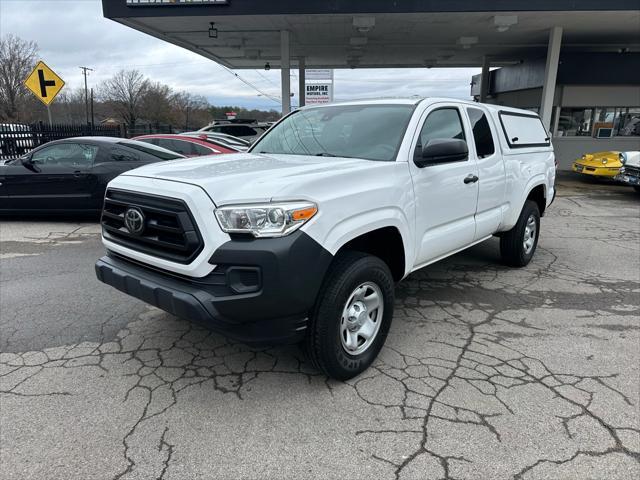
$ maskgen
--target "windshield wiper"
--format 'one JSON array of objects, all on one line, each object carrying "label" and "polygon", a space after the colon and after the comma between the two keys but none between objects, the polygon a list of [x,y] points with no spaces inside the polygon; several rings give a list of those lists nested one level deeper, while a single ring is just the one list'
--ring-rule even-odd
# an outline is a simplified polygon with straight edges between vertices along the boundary
[{"label": "windshield wiper", "polygon": [[326,157],[330,157],[349,158],[354,158],[354,157],[343,155],[338,155],[327,152],[323,152],[315,154],[315,156]]}]

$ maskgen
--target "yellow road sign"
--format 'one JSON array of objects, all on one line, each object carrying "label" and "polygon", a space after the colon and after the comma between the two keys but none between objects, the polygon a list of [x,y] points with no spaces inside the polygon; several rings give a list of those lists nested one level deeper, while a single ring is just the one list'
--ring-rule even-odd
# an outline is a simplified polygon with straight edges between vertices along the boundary
[{"label": "yellow road sign", "polygon": [[40,61],[24,82],[25,86],[40,100],[46,105],[49,106],[60,91],[64,87],[65,83],[56,73],[47,66],[44,62]]}]

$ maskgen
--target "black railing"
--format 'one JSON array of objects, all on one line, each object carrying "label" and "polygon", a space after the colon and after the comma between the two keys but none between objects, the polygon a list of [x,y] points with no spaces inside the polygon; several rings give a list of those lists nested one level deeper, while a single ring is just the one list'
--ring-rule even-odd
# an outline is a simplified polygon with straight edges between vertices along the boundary
[{"label": "black railing", "polygon": [[32,125],[0,123],[0,161],[18,157],[50,141],[83,136],[98,136],[121,137],[124,133],[120,125],[73,125],[55,124],[51,125],[40,122]]},{"label": "black railing", "polygon": [[178,132],[179,130],[172,126],[173,125],[154,123],[145,123],[143,124],[136,124],[135,126],[131,126],[123,125],[124,131],[124,136],[127,138],[132,138],[138,136],[153,134],[173,134]]}]

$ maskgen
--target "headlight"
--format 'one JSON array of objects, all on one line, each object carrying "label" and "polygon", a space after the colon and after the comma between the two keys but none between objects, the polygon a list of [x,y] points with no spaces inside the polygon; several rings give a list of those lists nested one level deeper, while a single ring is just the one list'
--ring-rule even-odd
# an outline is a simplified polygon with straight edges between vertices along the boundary
[{"label": "headlight", "polygon": [[604,158],[600,161],[602,161],[602,164],[607,164],[608,160]]},{"label": "headlight", "polygon": [[619,156],[619,160],[624,166],[626,163],[626,155],[624,153],[620,153]]},{"label": "headlight", "polygon": [[299,228],[317,213],[317,205],[311,202],[301,201],[297,202],[291,202],[260,204],[223,206],[215,210],[215,215],[222,230],[227,233],[249,233],[256,237],[280,237],[288,235]]}]

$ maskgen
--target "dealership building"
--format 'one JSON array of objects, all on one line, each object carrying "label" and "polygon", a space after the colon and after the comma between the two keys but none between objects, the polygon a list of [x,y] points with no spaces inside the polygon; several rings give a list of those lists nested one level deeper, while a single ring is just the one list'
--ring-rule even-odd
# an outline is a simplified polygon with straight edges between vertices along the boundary
[{"label": "dealership building", "polygon": [[640,0],[536,0],[457,0],[436,2],[427,0],[102,0],[105,17],[187,49],[232,69],[281,68],[282,110],[285,114],[291,107],[290,69],[297,68],[300,91],[304,91],[306,69],[375,68],[418,68],[479,67],[483,73],[471,79],[471,94],[479,101],[530,109],[538,112],[553,135],[560,168],[569,168],[572,160],[583,153],[604,150],[640,150]]}]

